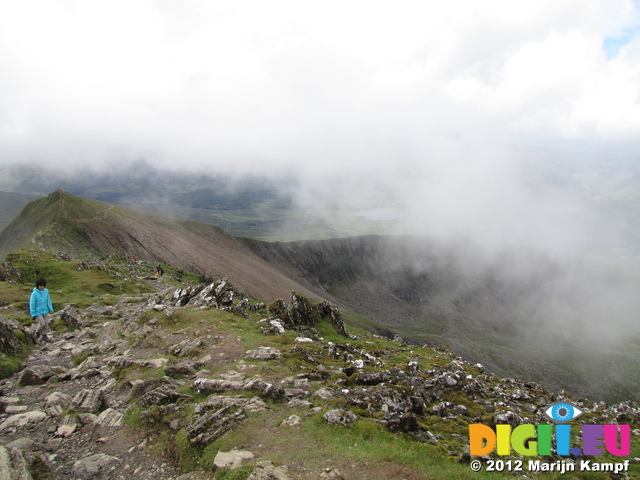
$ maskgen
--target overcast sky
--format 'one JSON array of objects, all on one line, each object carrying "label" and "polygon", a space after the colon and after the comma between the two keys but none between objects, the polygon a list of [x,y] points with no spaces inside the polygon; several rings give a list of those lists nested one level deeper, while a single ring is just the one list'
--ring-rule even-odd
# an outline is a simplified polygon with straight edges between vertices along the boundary
[{"label": "overcast sky", "polygon": [[505,0],[403,1],[193,1],[109,0],[22,1],[0,0],[0,146],[3,160],[83,161],[98,162],[117,156],[143,157],[165,164],[215,164],[230,158],[251,165],[283,165],[312,159],[339,165],[389,161],[388,155],[416,155],[428,150],[428,142],[477,134],[597,140],[620,143],[637,142],[640,130],[640,4],[631,0],[539,0],[535,2]]},{"label": "overcast sky", "polygon": [[[356,180],[361,171],[375,172],[400,191],[430,192],[424,199],[430,206],[430,214],[458,223],[457,213],[470,211],[467,203],[446,210],[451,198],[495,187],[516,194],[505,145],[542,145],[570,141],[573,145],[603,143],[631,151],[640,144],[640,2],[636,0],[511,0],[393,1],[305,1],[37,0],[24,1],[0,0],[0,161],[74,167],[81,162],[92,166],[117,165],[124,160],[143,159],[161,166],[259,172],[344,176]],[[483,209],[504,209],[504,195],[470,205]],[[515,206],[506,218],[517,215]]]}]

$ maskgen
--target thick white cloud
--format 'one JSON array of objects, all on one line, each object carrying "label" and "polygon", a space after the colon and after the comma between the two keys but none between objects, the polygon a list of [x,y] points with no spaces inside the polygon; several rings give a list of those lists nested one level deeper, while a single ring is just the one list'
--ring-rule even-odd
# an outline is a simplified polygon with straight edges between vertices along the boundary
[{"label": "thick white cloud", "polygon": [[631,1],[615,0],[515,2],[506,1],[406,2],[250,2],[86,1],[52,1],[0,2],[0,143],[12,159],[39,158],[100,161],[112,155],[144,156],[162,162],[213,162],[216,158],[252,162],[257,158],[285,166],[303,156],[341,165],[369,161],[402,148],[416,148],[415,155],[423,155],[417,135],[440,141],[443,134],[464,134],[463,128],[490,128],[499,134],[512,133],[635,142],[640,124],[640,47],[633,37],[614,58],[607,59],[602,43],[638,25],[638,7]]},{"label": "thick white cloud", "polygon": [[[419,207],[410,216],[430,230],[493,231],[497,237],[520,228],[526,232],[557,227],[543,222],[553,208],[566,200],[564,191],[541,195],[523,188],[522,172],[512,165],[512,152],[505,147],[521,140],[541,139],[613,142],[624,147],[637,146],[640,127],[640,8],[636,0],[449,1],[346,2],[157,0],[35,0],[27,2],[0,0],[0,147],[2,163],[35,161],[61,169],[83,163],[112,166],[123,160],[142,158],[159,165],[263,173],[298,173],[311,180],[301,201],[317,205],[317,189],[352,205],[376,203],[381,191],[398,203]],[[318,187],[316,178],[331,178]]]}]

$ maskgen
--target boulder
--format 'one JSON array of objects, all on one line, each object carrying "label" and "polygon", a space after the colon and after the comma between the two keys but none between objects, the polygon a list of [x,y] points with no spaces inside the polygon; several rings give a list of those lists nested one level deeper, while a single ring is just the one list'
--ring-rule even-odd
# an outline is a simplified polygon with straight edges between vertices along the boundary
[{"label": "boulder", "polygon": [[48,408],[59,406],[64,410],[67,410],[70,406],[72,400],[70,396],[60,392],[53,392],[47,397],[46,406]]},{"label": "boulder", "polygon": [[255,360],[272,360],[276,359],[281,358],[283,354],[275,348],[268,346],[263,346],[256,350],[248,350],[246,353],[248,358]]},{"label": "boulder", "polygon": [[34,365],[23,370],[18,383],[21,386],[36,385],[40,385],[46,383],[54,375],[54,371],[47,365],[40,364],[42,365]]},{"label": "boulder", "polygon": [[287,473],[286,467],[277,467],[268,461],[263,461],[257,463],[247,480],[292,480]]},{"label": "boulder", "polygon": [[47,416],[47,414],[41,411],[35,410],[29,412],[13,415],[7,418],[0,426],[0,432],[12,427],[22,427],[30,423],[37,423],[43,421]]},{"label": "boulder", "polygon": [[182,362],[172,365],[164,367],[164,371],[167,376],[174,378],[186,375],[190,376],[195,374],[195,368],[193,363],[189,362]]},{"label": "boulder", "polygon": [[113,408],[109,408],[100,413],[95,421],[96,424],[106,427],[119,427],[123,425],[124,415]]},{"label": "boulder", "polygon": [[245,464],[252,462],[254,458],[254,454],[250,451],[234,449],[228,452],[218,451],[214,459],[214,466],[217,468],[228,468],[232,470],[239,468]]},{"label": "boulder", "polygon": [[9,355],[15,355],[23,352],[23,348],[14,330],[20,330],[24,332],[23,328],[15,322],[8,320],[2,316],[0,316],[0,352]]},{"label": "boulder", "polygon": [[195,405],[194,412],[197,414],[202,414],[211,410],[218,410],[225,407],[233,407],[242,408],[246,411],[255,413],[259,412],[268,411],[268,406],[258,397],[253,397],[217,395],[211,395],[202,403]]},{"label": "boulder", "polygon": [[96,414],[102,410],[104,402],[104,394],[102,391],[93,389],[83,389],[74,396],[70,406],[70,410],[77,412],[92,413]]},{"label": "boulder", "polygon": [[284,426],[294,427],[300,425],[302,422],[302,418],[297,415],[292,415],[287,418],[281,422],[281,425]]},{"label": "boulder", "polygon": [[119,458],[104,454],[95,454],[83,458],[75,462],[73,466],[73,473],[83,479],[91,479],[108,472],[117,467],[121,462]]},{"label": "boulder", "polygon": [[160,405],[175,404],[182,400],[187,400],[193,397],[179,393],[164,384],[155,389],[148,392],[143,395],[140,402],[142,406],[147,407],[154,405]]},{"label": "boulder", "polygon": [[25,450],[0,446],[0,479],[5,480],[31,480],[37,478],[53,478],[49,468],[41,458]]},{"label": "boulder", "polygon": [[356,414],[348,410],[340,409],[335,409],[327,412],[322,416],[329,424],[346,426],[356,421],[358,417]]},{"label": "boulder", "polygon": [[186,429],[186,433],[191,445],[203,447],[207,446],[232,429],[235,424],[247,418],[244,409],[230,406],[215,410],[211,410],[201,415],[195,415],[191,422]]},{"label": "boulder", "polygon": [[80,322],[77,317],[77,309],[69,305],[67,305],[61,310],[60,314],[60,318],[64,323],[70,330],[75,330],[80,328]]}]

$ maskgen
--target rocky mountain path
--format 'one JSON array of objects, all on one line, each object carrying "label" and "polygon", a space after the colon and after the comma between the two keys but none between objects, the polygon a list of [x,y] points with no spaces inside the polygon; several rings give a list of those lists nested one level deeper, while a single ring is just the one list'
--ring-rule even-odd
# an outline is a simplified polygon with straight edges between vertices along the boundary
[{"label": "rocky mountain path", "polygon": [[147,440],[135,430],[124,426],[123,418],[127,401],[117,389],[114,375],[119,359],[131,352],[125,339],[118,338],[115,327],[136,312],[137,305],[128,302],[138,299],[124,298],[114,307],[91,307],[84,312],[84,328],[64,334],[51,334],[51,341],[38,344],[27,359],[21,372],[0,384],[1,404],[5,406],[0,429],[0,440],[8,449],[19,444],[25,458],[29,459],[29,452],[36,451],[46,453],[46,463],[55,479],[99,478],[175,480],[181,473],[150,449]]},{"label": "rocky mountain path", "polygon": [[[221,371],[219,377],[232,390],[254,389],[266,399],[270,395],[283,396],[283,390],[256,377],[228,369],[248,354],[240,338],[203,321],[182,329],[164,320],[188,308],[231,309],[238,294],[223,280],[206,288],[170,289],[161,277],[147,278],[157,294],[121,295],[115,305],[95,305],[82,309],[67,307],[53,316],[72,328],[64,333],[50,333],[49,340],[37,343],[17,374],[0,382],[0,456],[0,479],[5,480],[2,472],[8,472],[7,480],[84,479],[198,480],[215,478],[213,473],[198,470],[183,474],[174,458],[169,459],[164,449],[142,429],[127,424],[125,415],[132,405],[144,405],[142,415],[152,411],[176,415],[179,419],[165,428],[174,434],[184,426],[184,399],[191,398],[191,390],[195,378],[209,380],[211,370]],[[291,480],[316,477],[316,473],[290,476],[268,462],[257,462],[252,480],[268,479]],[[232,401],[248,411],[264,411],[268,408],[259,397],[225,396],[213,395],[213,400]],[[256,358],[269,359],[272,350],[256,350]],[[232,452],[221,465],[238,461]],[[204,431],[208,443],[215,439]],[[249,305],[241,299],[239,303],[245,308]],[[265,441],[263,437],[255,446],[259,447]]]}]

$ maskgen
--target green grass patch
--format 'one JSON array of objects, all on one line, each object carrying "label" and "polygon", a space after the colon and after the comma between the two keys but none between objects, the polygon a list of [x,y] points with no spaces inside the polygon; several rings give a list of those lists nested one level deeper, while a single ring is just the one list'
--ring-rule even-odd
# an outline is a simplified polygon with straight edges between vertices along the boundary
[{"label": "green grass patch", "polygon": [[135,365],[124,367],[115,367],[113,370],[113,376],[118,382],[123,383],[135,380],[147,380],[164,377],[164,368],[157,368],[143,367]]},{"label": "green grass patch", "polygon": [[0,379],[4,379],[10,377],[21,370],[24,363],[28,356],[27,352],[21,354],[9,356],[4,355],[0,357]]},{"label": "green grass patch", "polygon": [[108,304],[115,301],[108,297],[116,297],[122,294],[135,294],[152,292],[151,288],[145,283],[130,276],[128,268],[122,260],[103,260],[100,267],[89,263],[83,263],[78,260],[67,260],[45,251],[28,249],[24,249],[18,252],[8,254],[5,269],[14,280],[19,278],[20,284],[0,282],[0,303],[13,304],[15,308],[28,314],[28,305],[31,292],[38,278],[45,278],[55,310],[60,309],[63,304],[74,304],[80,308],[96,303]]},{"label": "green grass patch", "polygon": [[72,361],[73,365],[77,367],[78,366],[84,362],[90,355],[88,352],[81,352],[83,353],[76,354],[72,356]]},{"label": "green grass patch", "polygon": [[251,464],[232,470],[227,468],[223,468],[216,471],[215,480],[247,480],[251,473],[255,465]]}]

